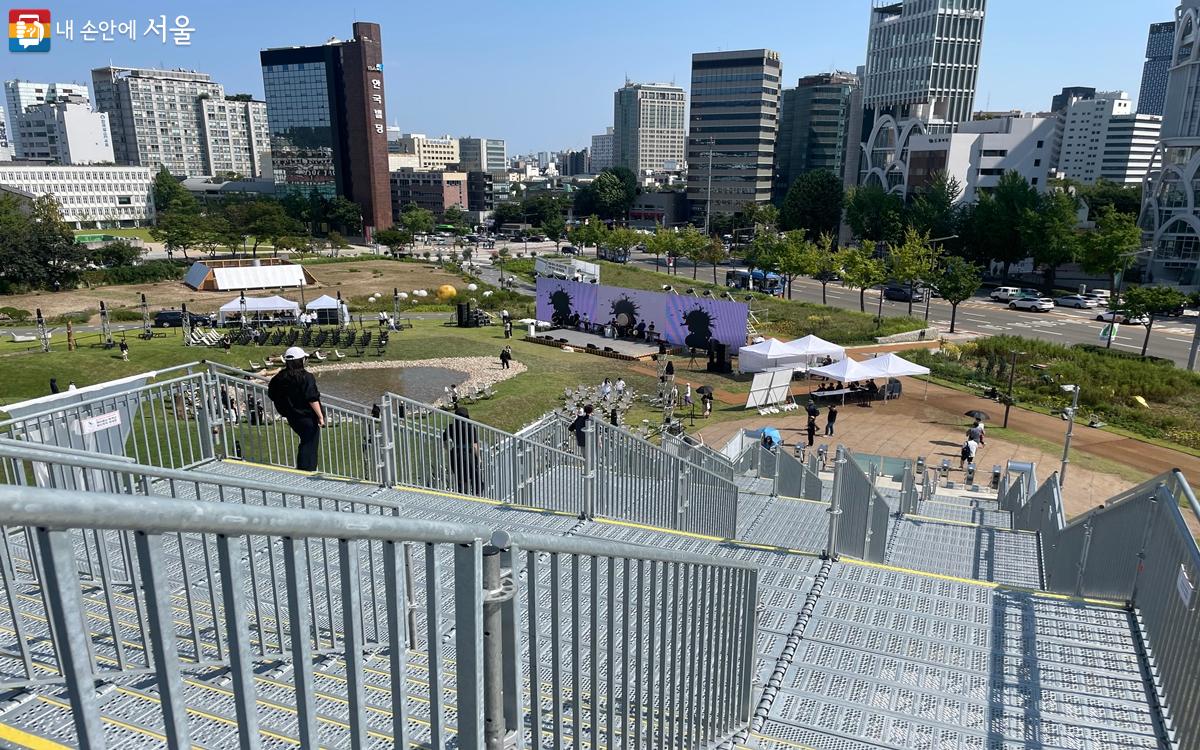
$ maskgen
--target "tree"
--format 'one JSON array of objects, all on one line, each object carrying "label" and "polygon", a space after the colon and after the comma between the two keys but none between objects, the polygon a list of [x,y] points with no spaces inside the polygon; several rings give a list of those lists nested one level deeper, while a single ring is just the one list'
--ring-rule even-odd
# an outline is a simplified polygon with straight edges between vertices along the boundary
[{"label": "tree", "polygon": [[835,234],[841,221],[845,196],[842,181],[833,172],[826,170],[812,170],[797,177],[790,187],[779,211],[779,225],[782,230],[805,230],[808,240],[815,240],[823,233]]},{"label": "tree", "polygon": [[844,248],[841,252],[842,279],[851,288],[859,289],[860,295],[860,312],[865,312],[865,291],[881,283],[886,280],[886,271],[883,260],[875,257],[875,243],[867,239],[858,247]]},{"label": "tree", "polygon": [[813,269],[813,257],[809,250],[811,244],[807,239],[803,230],[793,230],[780,235],[764,234],[755,239],[761,261],[769,257],[769,264],[775,268],[785,281],[788,300],[792,299],[792,285],[795,277],[811,273]]},{"label": "tree", "polygon": [[719,239],[710,237],[707,243],[702,247],[698,257],[699,261],[706,263],[711,264],[713,273],[713,284],[718,284],[717,270],[718,272],[718,265],[726,259],[727,255],[723,244]]},{"label": "tree", "polygon": [[907,216],[907,226],[935,238],[947,238],[959,233],[956,207],[962,192],[961,184],[953,177],[943,171],[935,174],[928,185],[917,194],[908,207]]},{"label": "tree", "polygon": [[979,252],[989,260],[1003,264],[1003,280],[1008,280],[1012,264],[1032,255],[1021,230],[1026,221],[1026,212],[1037,208],[1039,201],[1038,192],[1016,171],[1007,171],[1001,178],[993,191],[981,195],[970,218],[976,225],[968,232],[975,242],[980,243]]},{"label": "tree", "polygon": [[1128,185],[1116,183],[1102,179],[1091,185],[1074,186],[1077,196],[1089,206],[1089,218],[1094,221],[1099,217],[1104,208],[1109,207],[1118,212],[1130,215],[1136,219],[1141,210],[1142,188],[1140,184]]},{"label": "tree", "polygon": [[891,244],[899,241],[903,234],[903,202],[900,197],[874,184],[869,184],[850,189],[845,199],[845,216],[847,224],[857,239]]},{"label": "tree", "polygon": [[393,228],[377,231],[374,237],[375,241],[389,249],[393,255],[398,255],[403,248],[412,242],[412,234],[405,230]]},{"label": "tree", "polygon": [[604,223],[597,217],[593,215],[586,220],[569,231],[568,236],[572,243],[582,249],[590,245],[599,248],[603,244],[608,231]]},{"label": "tree", "polygon": [[955,333],[955,328],[957,308],[960,303],[972,297],[978,290],[982,282],[982,268],[958,256],[951,256],[946,259],[945,265],[934,274],[933,284],[942,298],[951,304],[952,310],[949,333]]},{"label": "tree", "polygon": [[891,248],[886,262],[889,276],[896,281],[907,285],[910,292],[908,303],[908,315],[912,316],[913,298],[913,290],[916,283],[923,280],[930,280],[936,267],[937,252],[929,242],[929,237],[912,229],[905,231],[903,242]]},{"label": "tree", "polygon": [[1156,317],[1167,314],[1185,305],[1188,297],[1176,288],[1160,286],[1137,286],[1126,289],[1124,307],[1131,317],[1144,317],[1146,332],[1140,356],[1146,357],[1152,327]]},{"label": "tree", "polygon": [[580,214],[594,214],[604,219],[623,219],[627,214],[629,208],[632,204],[633,196],[627,193],[626,186],[618,176],[610,170],[604,170],[588,185],[581,189],[576,196],[576,212]]},{"label": "tree", "polygon": [[686,226],[679,234],[675,255],[685,257],[693,264],[693,280],[697,278],[698,268],[701,258],[705,255],[705,251],[712,239],[691,226]]},{"label": "tree", "polygon": [[841,257],[834,249],[834,240],[832,235],[828,233],[822,233],[815,242],[809,242],[806,252],[810,258],[810,274],[822,284],[822,304],[827,306],[827,285],[842,272]]},{"label": "tree", "polygon": [[524,214],[523,209],[521,204],[516,202],[507,202],[496,205],[493,215],[493,222],[497,228],[504,224],[517,224],[523,222]]},{"label": "tree", "polygon": [[325,206],[324,219],[330,225],[338,228],[347,234],[354,235],[361,234],[363,225],[361,206],[340,195],[329,200]]},{"label": "tree", "polygon": [[109,243],[91,252],[93,262],[101,266],[111,268],[132,266],[143,255],[144,249],[134,246],[127,241],[123,240]]},{"label": "tree", "polygon": [[756,235],[751,242],[742,248],[742,258],[748,266],[747,270],[751,275],[751,286],[753,283],[753,272],[757,269],[766,270],[776,268],[778,259],[782,251],[779,246],[780,236],[775,233],[762,232]]},{"label": "tree", "polygon": [[541,225],[541,230],[550,240],[554,241],[557,251],[566,233],[566,225],[565,220],[561,214],[554,214],[544,219]]},{"label": "tree", "polygon": [[188,259],[187,250],[199,244],[203,240],[204,222],[204,216],[184,211],[170,211],[159,215],[156,226],[150,229],[151,236],[157,241],[162,242],[170,259],[175,251],[181,251],[185,259]]},{"label": "tree", "polygon": [[752,200],[744,204],[734,217],[734,227],[741,226],[757,231],[773,231],[778,227],[780,220],[780,210],[771,203],[759,203]]},{"label": "tree", "polygon": [[624,251],[629,251],[639,243],[641,239],[641,235],[632,229],[622,227],[604,233],[602,241],[605,246]]},{"label": "tree", "polygon": [[434,217],[431,211],[421,208],[414,203],[409,203],[402,208],[399,217],[399,223],[402,228],[411,235],[428,234],[434,230]]},{"label": "tree", "polygon": [[679,244],[678,235],[675,231],[659,226],[654,233],[645,239],[644,244],[647,251],[656,257],[655,265],[658,266],[658,257],[662,255],[669,257],[677,255]]},{"label": "tree", "polygon": [[267,199],[259,199],[227,207],[225,212],[229,222],[237,233],[242,236],[249,236],[253,238],[252,256],[256,258],[259,245],[265,243],[273,244],[279,237],[301,233],[304,228],[301,223],[287,214],[282,204],[276,201]]},{"label": "tree", "polygon": [[1142,234],[1133,215],[1122,213],[1110,206],[1105,206],[1099,212],[1094,230],[1084,235],[1081,245],[1080,260],[1083,270],[1089,273],[1106,275],[1109,280],[1109,290],[1114,296],[1113,303],[1117,304],[1117,278],[1133,265],[1142,242]]},{"label": "tree", "polygon": [[199,205],[195,198],[170,172],[166,166],[162,166],[155,177],[152,188],[153,199],[156,211],[160,213],[171,210],[195,211]]},{"label": "tree", "polygon": [[[350,244],[338,231],[330,231],[325,238],[330,248],[334,251],[334,256],[336,256],[340,250],[349,248]],[[378,241],[377,234],[376,232],[376,241]]]},{"label": "tree", "polygon": [[442,223],[453,226],[456,234],[466,234],[468,224],[466,214],[460,206],[456,205],[451,205],[444,210],[442,217]]},{"label": "tree", "polygon": [[1060,191],[1041,194],[1035,208],[1023,210],[1021,219],[1020,234],[1036,265],[1041,268],[1044,276],[1044,287],[1047,294],[1053,294],[1057,270],[1060,265],[1077,260],[1079,250],[1079,240],[1077,212],[1078,204],[1074,196]]},{"label": "tree", "polygon": [[313,224],[312,203],[302,193],[293,190],[285,193],[279,202],[285,213],[290,217],[308,227],[311,233]]},{"label": "tree", "polygon": [[28,220],[29,228],[30,249],[38,265],[42,270],[44,284],[54,291],[74,284],[80,271],[87,262],[89,253],[84,246],[75,242],[72,231],[62,217],[59,202],[51,194],[33,198]]}]

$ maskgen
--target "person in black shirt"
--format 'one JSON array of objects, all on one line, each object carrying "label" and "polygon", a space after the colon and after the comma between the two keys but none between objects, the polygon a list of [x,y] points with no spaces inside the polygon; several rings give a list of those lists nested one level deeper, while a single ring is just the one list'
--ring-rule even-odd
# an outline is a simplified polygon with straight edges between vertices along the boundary
[{"label": "person in black shirt", "polygon": [[588,423],[594,410],[593,406],[589,404],[583,408],[583,413],[579,414],[569,427],[569,431],[574,433],[577,446],[581,455],[586,455],[585,451],[587,436],[587,429]]},{"label": "person in black shirt", "polygon": [[815,435],[817,429],[816,418],[811,415],[808,419],[806,427],[807,439],[807,443],[808,447],[812,447],[814,445]]},{"label": "person in black shirt", "polygon": [[512,351],[510,346],[506,346],[501,350],[500,359],[502,369],[510,369],[510,363],[512,359]]},{"label": "person in black shirt", "polygon": [[320,395],[314,376],[305,369],[306,352],[299,347],[290,347],[284,354],[285,367],[271,379],[268,389],[268,396],[281,416],[285,418],[291,428],[300,438],[296,456],[296,468],[305,471],[316,471],[320,441],[320,429],[326,425],[320,401]]},{"label": "person in black shirt", "polygon": [[837,406],[833,403],[829,408],[827,414],[827,421],[824,434],[827,436],[833,436],[838,413]]},{"label": "person in black shirt", "polygon": [[452,470],[456,478],[457,491],[462,494],[479,495],[483,493],[480,465],[480,447],[475,427],[469,420],[469,412],[465,407],[459,406],[454,409],[454,414],[463,419],[455,419],[444,431],[442,436],[443,442],[449,450]]}]

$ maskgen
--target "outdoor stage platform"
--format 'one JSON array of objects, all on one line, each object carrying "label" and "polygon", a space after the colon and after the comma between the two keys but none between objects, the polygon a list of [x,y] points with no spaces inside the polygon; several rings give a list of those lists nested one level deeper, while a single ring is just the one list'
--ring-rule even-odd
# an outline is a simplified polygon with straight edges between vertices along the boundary
[{"label": "outdoor stage platform", "polygon": [[[524,340],[529,342],[559,347],[570,346],[578,351],[625,360],[647,360],[659,352],[659,344],[623,339],[613,339],[572,329],[552,329],[539,332],[536,337],[526,336]],[[678,348],[668,345],[667,352],[674,353]]]}]

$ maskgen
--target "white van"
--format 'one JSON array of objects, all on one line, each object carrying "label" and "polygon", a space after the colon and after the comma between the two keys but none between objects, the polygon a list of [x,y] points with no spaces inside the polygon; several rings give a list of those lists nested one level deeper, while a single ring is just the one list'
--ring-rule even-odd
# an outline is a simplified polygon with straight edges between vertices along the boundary
[{"label": "white van", "polygon": [[1017,287],[997,287],[990,295],[990,299],[997,301],[1002,301],[1006,302],[1020,298],[1023,295],[1021,289]]}]

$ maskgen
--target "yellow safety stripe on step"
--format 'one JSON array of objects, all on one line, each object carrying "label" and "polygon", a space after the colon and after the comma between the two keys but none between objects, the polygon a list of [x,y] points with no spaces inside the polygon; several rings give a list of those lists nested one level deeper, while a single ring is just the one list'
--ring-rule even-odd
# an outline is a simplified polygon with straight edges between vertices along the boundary
[{"label": "yellow safety stripe on step", "polygon": [[[114,726],[148,737],[150,737],[160,742],[166,742],[165,735],[107,716],[102,715],[100,718],[102,722]],[[68,703],[40,694],[35,697],[40,701],[56,707],[72,711],[72,706]]]},{"label": "yellow safety stripe on step", "polygon": [[1125,609],[1125,604],[1116,601],[1084,597],[1078,597],[1050,592],[1023,586],[960,577],[850,558],[842,557],[840,561],[848,564],[960,583],[984,588],[1025,593],[1041,598],[1080,603],[1119,609]]},{"label": "yellow safety stripe on step", "polygon": [[750,736],[759,740],[765,740],[799,750],[817,750],[810,746],[797,743],[791,741],[769,736],[756,732],[750,732]]},{"label": "yellow safety stripe on step", "polygon": [[905,514],[903,518],[917,521],[943,524],[976,528],[988,528],[1004,532],[1015,534],[1035,534],[1038,532],[1021,529],[1011,529],[1000,526],[996,526],[971,522],[932,517],[913,514]]},{"label": "yellow safety stripe on step", "polygon": [[67,750],[67,746],[58,743],[50,740],[21,730],[0,722],[0,741],[10,742],[14,745],[32,750]]}]

